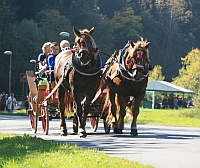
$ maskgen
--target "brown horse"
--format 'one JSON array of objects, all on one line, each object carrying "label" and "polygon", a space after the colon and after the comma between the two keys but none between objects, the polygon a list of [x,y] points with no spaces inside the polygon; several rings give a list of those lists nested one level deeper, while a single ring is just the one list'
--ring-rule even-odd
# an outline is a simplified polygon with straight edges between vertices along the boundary
[{"label": "brown horse", "polygon": [[[73,27],[74,35],[75,33],[74,49],[68,50],[62,52],[56,57],[54,70],[54,74],[57,84],[53,91],[55,91],[58,87],[60,116],[60,121],[61,135],[67,136],[67,129],[65,119],[65,113],[64,115],[65,109],[66,99],[65,95],[66,91],[71,92],[73,97],[74,113],[74,133],[80,133],[80,137],[86,137],[87,135],[85,130],[86,118],[89,112],[90,108],[90,104],[96,92],[97,87],[99,86],[100,78],[100,73],[102,61],[95,43],[93,38],[91,36],[94,30],[94,27],[89,30],[85,29],[83,30],[79,30]],[[68,103],[72,103],[68,99]]]},{"label": "brown horse", "polygon": [[[130,40],[124,48],[119,52],[117,61],[113,62],[113,64],[108,72],[106,77],[111,79],[109,86],[110,92],[109,90],[109,94],[111,105],[111,112],[115,120],[113,123],[113,129],[115,134],[121,134],[124,127],[124,118],[126,114],[126,110],[125,109],[128,101],[128,97],[134,97],[134,101],[132,101],[132,108],[133,118],[131,126],[131,135],[134,136],[138,135],[137,131],[137,127],[136,123],[139,112],[139,108],[142,100],[143,100],[145,93],[148,81],[148,76],[150,64],[148,53],[148,48],[151,42],[148,42],[142,38],[135,43]],[[117,117],[116,112],[117,111],[116,98],[119,105],[119,117]]]}]

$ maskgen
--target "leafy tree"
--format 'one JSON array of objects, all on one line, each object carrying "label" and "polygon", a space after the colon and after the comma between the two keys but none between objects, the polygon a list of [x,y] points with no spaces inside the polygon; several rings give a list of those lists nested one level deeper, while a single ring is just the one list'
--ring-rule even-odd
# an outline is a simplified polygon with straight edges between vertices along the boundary
[{"label": "leafy tree", "polygon": [[182,59],[182,68],[179,69],[179,76],[173,78],[173,83],[182,87],[186,88],[195,92],[195,98],[196,104],[200,102],[200,84],[199,86],[200,78],[200,50],[198,49],[192,49],[188,54],[188,55],[183,58]]},{"label": "leafy tree", "polygon": [[193,47],[197,47],[200,48],[200,32],[199,34],[200,26],[200,18],[199,20],[200,14],[200,2],[195,0],[188,0],[187,3],[189,7],[192,12],[192,16],[188,23],[190,27],[189,28],[187,29],[184,29],[188,31],[188,30],[189,29],[190,31],[189,30],[190,35],[195,37],[194,40],[195,38],[194,42],[195,40],[195,46]]},{"label": "leafy tree", "polygon": [[14,9],[4,1],[2,2],[1,0],[0,5],[0,14],[1,12],[0,19],[0,47],[0,71],[3,73],[0,73],[0,91],[4,91],[8,93],[8,75],[6,74],[9,74],[9,57],[3,54],[5,50],[12,50],[11,43],[12,43],[12,39],[13,25],[15,18],[15,9]]},{"label": "leafy tree", "polygon": [[[162,31],[159,30],[159,26],[157,22],[153,17],[148,11],[143,11],[139,13],[139,16],[141,16],[141,22],[143,26],[142,32],[141,36],[142,36],[147,39],[147,40],[151,42],[150,49],[150,58],[152,63],[155,64],[162,64],[162,63],[161,59],[158,59],[158,55],[160,55],[162,54],[162,50],[160,48],[160,43],[163,41],[159,39],[160,35],[161,37]],[[153,54],[153,53],[157,53],[158,54]]]},{"label": "leafy tree", "polygon": [[162,67],[159,65],[155,65],[153,70],[150,74],[149,79],[149,81],[155,80],[159,80],[162,81],[166,78],[162,75]]},{"label": "leafy tree", "polygon": [[28,70],[33,70],[34,66],[28,61],[31,59],[35,59],[37,60],[38,53],[42,51],[41,50],[42,41],[44,41],[44,36],[42,32],[39,28],[37,24],[32,20],[27,20],[25,19],[20,22],[15,24],[14,27],[13,37],[12,48],[13,55],[12,60],[12,89],[16,94],[20,94],[22,89],[21,88],[21,83],[19,83],[19,79],[20,73],[25,73],[27,69]]},{"label": "leafy tree", "polygon": [[94,26],[100,21],[99,14],[99,9],[96,5],[96,0],[91,0],[83,3],[83,1],[81,0],[74,0],[69,4],[71,4],[67,10],[66,8],[65,16],[70,19],[71,23],[71,25],[75,26],[79,29],[89,28],[87,29],[89,29]]},{"label": "leafy tree", "polygon": [[112,27],[112,33],[115,39],[114,40],[114,44],[115,48],[113,50],[122,48],[127,42],[129,40],[137,41],[140,37],[142,30],[143,27],[141,23],[140,24],[141,18],[142,17],[134,15],[134,12],[132,8],[126,8],[122,10],[114,12],[114,14],[113,18],[109,20],[109,25],[111,29]]},{"label": "leafy tree", "polygon": [[110,21],[106,16],[102,16],[104,17],[99,21],[99,25],[95,26],[95,30],[93,34],[94,39],[100,51],[101,56],[104,63],[108,58],[110,56],[111,56],[114,51],[114,43],[115,37],[112,32],[112,28],[110,27],[109,22]]},{"label": "leafy tree", "polygon": [[126,5],[126,1],[124,0],[116,0],[113,2],[114,1],[104,0],[99,0],[98,2],[97,0],[97,5],[100,9],[100,12],[105,15],[110,19],[113,18],[114,14],[114,12],[119,11],[123,8],[127,7]]},{"label": "leafy tree", "polygon": [[45,37],[45,41],[42,42],[51,41],[55,41],[59,43],[62,38],[59,34],[61,32],[66,31],[70,33],[70,36],[68,40],[71,42],[72,41],[74,36],[73,37],[72,26],[71,27],[70,22],[64,15],[60,15],[59,11],[55,10],[42,10],[36,15],[35,20],[35,21],[38,25],[42,31]]}]

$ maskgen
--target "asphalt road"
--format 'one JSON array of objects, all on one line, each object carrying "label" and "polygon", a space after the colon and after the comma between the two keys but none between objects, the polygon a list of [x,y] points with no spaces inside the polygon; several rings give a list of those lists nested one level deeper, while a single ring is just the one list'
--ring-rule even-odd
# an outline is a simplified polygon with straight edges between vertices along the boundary
[{"label": "asphalt road", "polygon": [[[77,135],[72,135],[72,120],[67,120],[68,131],[69,135],[66,137],[61,137],[59,133],[59,119],[53,119],[50,123],[49,135],[43,135],[41,124],[39,121],[38,127],[38,131],[35,136],[42,138],[46,140],[52,140],[76,144],[79,146],[88,148],[94,148],[113,156],[121,157],[125,158],[145,164],[149,164],[158,168],[200,168],[200,128],[174,127],[159,126],[149,125],[138,125],[138,129],[139,135],[136,137],[131,137],[129,133],[130,131],[130,125],[125,125],[125,129],[123,135],[116,135],[112,133],[112,129],[110,134],[105,134],[104,131],[103,124],[99,122],[99,127],[96,133],[91,132],[89,123],[88,122],[86,130],[88,134],[87,138],[81,138]],[[0,115],[0,132],[9,133],[34,135],[31,130],[29,121],[28,116],[14,116]]]}]

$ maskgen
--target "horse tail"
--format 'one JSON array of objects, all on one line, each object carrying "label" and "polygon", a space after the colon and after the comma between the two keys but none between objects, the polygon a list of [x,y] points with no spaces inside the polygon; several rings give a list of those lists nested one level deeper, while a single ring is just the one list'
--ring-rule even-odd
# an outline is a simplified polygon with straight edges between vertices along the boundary
[{"label": "horse tail", "polygon": [[71,91],[67,91],[65,94],[65,116],[68,118],[70,118],[71,112],[73,112],[74,111],[73,106],[73,97]]},{"label": "horse tail", "polygon": [[55,87],[53,89],[48,96],[47,95],[45,99],[48,100],[54,93],[59,87],[63,81],[64,77],[63,79],[64,76],[64,74],[59,80]]}]

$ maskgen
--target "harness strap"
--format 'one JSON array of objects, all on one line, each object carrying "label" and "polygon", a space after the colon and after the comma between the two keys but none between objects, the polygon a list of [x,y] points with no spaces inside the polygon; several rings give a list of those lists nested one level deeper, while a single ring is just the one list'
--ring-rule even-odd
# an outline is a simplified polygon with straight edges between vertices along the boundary
[{"label": "harness strap", "polygon": [[102,62],[100,54],[98,53],[96,57],[96,62],[94,66],[94,67],[87,69],[81,66],[78,62],[76,56],[75,58],[75,54],[73,54],[72,59],[72,65],[73,67],[79,74],[87,76],[93,76],[98,74],[99,72],[100,74],[102,63]]},{"label": "harness strap", "polygon": [[117,70],[110,76],[108,76],[106,81],[102,87],[98,90],[95,96],[91,102],[92,105],[95,101],[103,91],[110,83],[111,85],[112,80],[117,76],[119,75],[119,71]]}]

